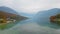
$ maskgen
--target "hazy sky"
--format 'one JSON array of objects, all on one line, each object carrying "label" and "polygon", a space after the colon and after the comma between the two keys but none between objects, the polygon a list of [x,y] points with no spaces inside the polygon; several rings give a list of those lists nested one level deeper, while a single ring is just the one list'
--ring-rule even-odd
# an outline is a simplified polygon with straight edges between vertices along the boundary
[{"label": "hazy sky", "polygon": [[12,8],[18,11],[19,12],[21,10],[23,12],[32,14],[30,13],[37,13],[39,11],[48,9],[55,8],[60,8],[60,0],[0,0],[0,5],[7,6]]}]

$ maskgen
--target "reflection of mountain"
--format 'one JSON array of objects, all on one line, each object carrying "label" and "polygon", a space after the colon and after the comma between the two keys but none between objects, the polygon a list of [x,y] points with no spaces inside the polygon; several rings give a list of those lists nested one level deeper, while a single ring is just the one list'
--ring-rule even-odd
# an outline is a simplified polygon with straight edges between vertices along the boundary
[{"label": "reflection of mountain", "polygon": [[46,26],[51,25],[50,22],[50,18],[49,20],[50,16],[53,16],[60,12],[60,9],[56,8],[53,9],[44,11],[42,11],[37,13],[35,17],[35,21],[39,23],[41,25],[42,25]]}]

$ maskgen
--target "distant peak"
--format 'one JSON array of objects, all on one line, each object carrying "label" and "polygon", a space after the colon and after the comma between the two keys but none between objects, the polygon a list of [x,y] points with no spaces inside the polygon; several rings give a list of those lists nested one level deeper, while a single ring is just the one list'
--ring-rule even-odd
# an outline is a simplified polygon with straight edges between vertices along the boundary
[{"label": "distant peak", "polygon": [[13,9],[9,7],[1,6],[0,7],[0,11],[5,11],[5,12],[17,14],[17,12]]},{"label": "distant peak", "polygon": [[7,8],[9,7],[4,6],[0,6],[0,8],[5,8],[3,7]]},{"label": "distant peak", "polygon": [[53,10],[60,10],[60,8],[52,8],[54,9],[50,9]]}]

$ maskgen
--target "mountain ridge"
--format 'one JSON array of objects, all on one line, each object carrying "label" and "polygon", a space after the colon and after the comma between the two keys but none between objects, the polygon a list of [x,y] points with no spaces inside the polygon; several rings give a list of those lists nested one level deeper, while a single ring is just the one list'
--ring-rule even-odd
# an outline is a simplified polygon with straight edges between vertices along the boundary
[{"label": "mountain ridge", "polygon": [[50,17],[55,15],[59,13],[60,13],[60,9],[58,8],[52,8],[54,9],[47,10],[40,12],[37,13],[34,17],[35,19],[34,20],[40,25],[45,26],[49,26],[50,28],[50,26],[54,27],[56,26],[52,26],[50,23]]},{"label": "mountain ridge", "polygon": [[2,6],[0,6],[0,10],[3,11],[10,13],[16,14],[18,13],[14,10],[8,7]]}]

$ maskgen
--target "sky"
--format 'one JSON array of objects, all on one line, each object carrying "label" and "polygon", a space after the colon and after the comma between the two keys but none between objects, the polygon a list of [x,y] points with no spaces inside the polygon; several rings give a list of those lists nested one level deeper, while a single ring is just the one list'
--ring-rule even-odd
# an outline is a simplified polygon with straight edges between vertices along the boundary
[{"label": "sky", "polygon": [[0,6],[6,6],[14,9],[18,12],[22,12],[30,14],[40,12],[38,11],[46,10],[54,8],[60,8],[60,0],[0,0],[0,4],[2,4]]}]

